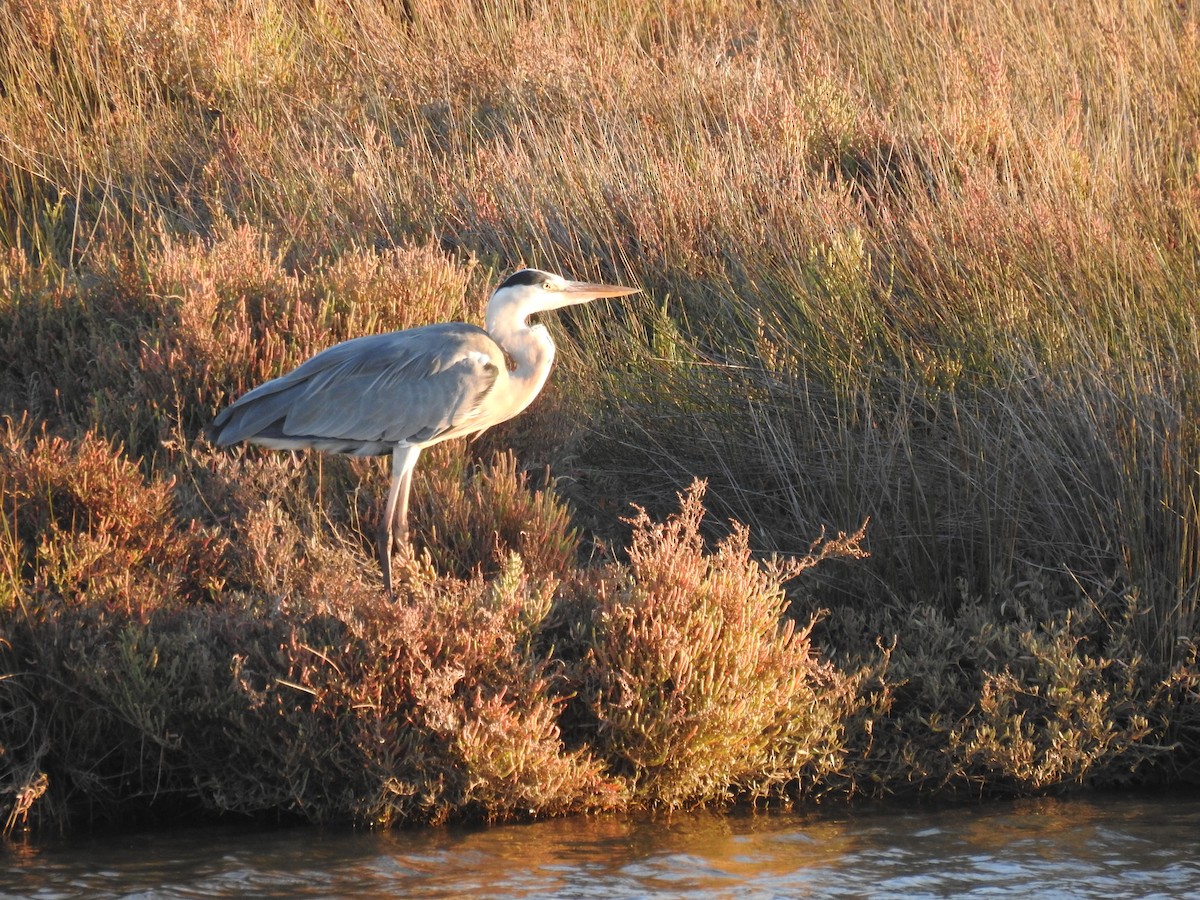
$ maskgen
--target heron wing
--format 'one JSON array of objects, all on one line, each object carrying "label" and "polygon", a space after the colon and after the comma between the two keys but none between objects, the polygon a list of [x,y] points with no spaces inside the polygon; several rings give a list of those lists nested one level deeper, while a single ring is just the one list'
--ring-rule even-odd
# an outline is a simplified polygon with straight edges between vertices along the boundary
[{"label": "heron wing", "polygon": [[267,435],[316,441],[340,440],[369,443],[425,443],[454,430],[466,430],[477,419],[505,364],[501,350],[482,328],[461,323],[449,323],[354,339],[329,348],[290,372],[249,392],[218,417],[212,426],[222,444]]}]

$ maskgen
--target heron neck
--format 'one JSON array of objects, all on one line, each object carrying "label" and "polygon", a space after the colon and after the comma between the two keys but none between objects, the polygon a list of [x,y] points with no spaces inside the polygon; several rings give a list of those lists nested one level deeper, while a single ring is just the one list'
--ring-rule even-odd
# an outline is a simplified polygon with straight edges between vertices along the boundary
[{"label": "heron neck", "polygon": [[546,328],[541,325],[529,326],[524,316],[488,321],[488,331],[500,347],[513,360],[514,366],[509,375],[513,396],[517,398],[521,410],[536,397],[545,384],[554,361],[556,348]]}]

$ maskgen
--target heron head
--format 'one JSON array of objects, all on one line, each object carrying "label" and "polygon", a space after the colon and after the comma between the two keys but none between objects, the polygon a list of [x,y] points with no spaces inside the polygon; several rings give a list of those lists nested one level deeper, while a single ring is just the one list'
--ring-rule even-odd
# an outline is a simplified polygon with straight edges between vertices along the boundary
[{"label": "heron head", "polygon": [[502,314],[516,312],[522,319],[531,314],[583,303],[601,298],[625,296],[637,292],[641,289],[614,285],[568,280],[558,275],[540,270],[527,268],[513,273],[494,291],[488,306],[488,321]]}]

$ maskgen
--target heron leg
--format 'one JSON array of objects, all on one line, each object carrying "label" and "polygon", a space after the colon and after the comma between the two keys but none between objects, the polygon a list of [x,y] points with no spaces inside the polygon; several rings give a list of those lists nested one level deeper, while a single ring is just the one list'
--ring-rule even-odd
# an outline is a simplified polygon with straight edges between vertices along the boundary
[{"label": "heron leg", "polygon": [[[394,538],[398,544],[406,544],[408,540],[407,512],[412,473],[421,448],[401,445],[394,448],[392,458],[392,480],[377,537],[377,549],[385,591],[389,594],[393,593],[391,558]],[[395,524],[397,534],[393,531]]]},{"label": "heron leg", "polygon": [[391,551],[395,552],[409,545],[408,509],[413,469],[410,465],[402,475],[403,483],[400,489],[393,518],[393,523]]}]

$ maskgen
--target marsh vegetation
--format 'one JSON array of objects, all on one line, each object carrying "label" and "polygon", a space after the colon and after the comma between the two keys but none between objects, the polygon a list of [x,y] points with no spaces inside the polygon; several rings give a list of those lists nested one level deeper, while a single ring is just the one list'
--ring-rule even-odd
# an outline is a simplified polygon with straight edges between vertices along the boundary
[{"label": "marsh vegetation", "polygon": [[[589,809],[907,793],[1010,794],[1196,777],[1200,746],[1200,331],[1200,11],[1188,4],[1092,2],[1085,13],[1050,2],[516,2],[256,0],[7,0],[0,9],[0,668],[0,800],[10,825],[142,820],[198,811],[379,823],[554,815]],[[417,468],[412,522],[419,554],[396,604],[382,600],[370,533],[387,483],[382,466],[331,457],[214,450],[200,429],[230,399],[339,339],[445,319],[476,320],[501,273],[524,264],[643,287],[643,295],[562,316],[552,385],[522,417],[469,445],[441,446]]]}]

